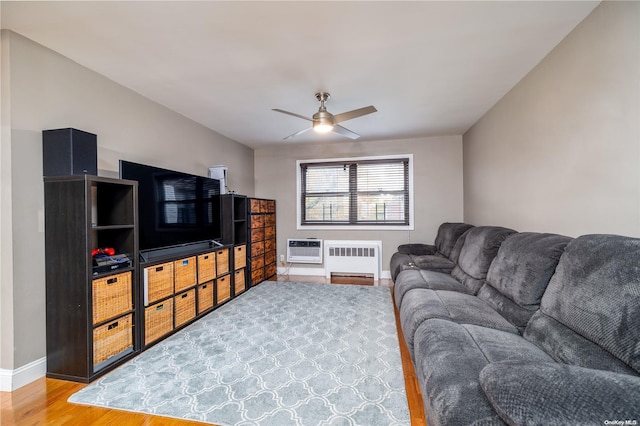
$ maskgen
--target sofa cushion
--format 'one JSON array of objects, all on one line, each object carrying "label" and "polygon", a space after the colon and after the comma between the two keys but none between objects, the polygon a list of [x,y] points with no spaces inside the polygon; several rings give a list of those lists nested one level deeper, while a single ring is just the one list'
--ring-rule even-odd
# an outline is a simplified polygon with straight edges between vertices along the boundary
[{"label": "sofa cushion", "polygon": [[541,350],[518,335],[488,328],[471,325],[462,325],[439,319],[431,319],[422,323],[416,332],[414,350],[416,373],[423,398],[428,426],[482,424],[493,425],[504,424],[489,402],[480,386],[480,373],[489,363],[506,360],[520,360],[546,362],[553,360]]},{"label": "sofa cushion", "polygon": [[462,223],[444,223],[440,225],[435,241],[436,251],[443,256],[454,262],[456,262],[459,253],[455,253],[454,248],[460,236],[461,236],[469,229],[473,228],[473,225]]},{"label": "sofa cushion", "polygon": [[622,372],[627,372],[629,367],[640,373],[640,314],[640,239],[613,235],[585,235],[572,240],[567,246],[542,299],[540,310],[532,318],[525,330],[524,336],[541,347],[558,361],[579,366]]},{"label": "sofa cushion", "polygon": [[405,294],[410,290],[419,288],[437,290],[448,290],[469,293],[469,289],[455,279],[449,274],[425,270],[413,269],[409,269],[401,272],[394,284],[394,292],[395,304],[400,308]]},{"label": "sofa cushion", "polygon": [[604,425],[607,421],[637,419],[640,400],[640,377],[555,363],[539,363],[516,361],[504,361],[487,365],[480,373],[480,384],[490,402],[503,420],[509,424],[526,425]]},{"label": "sofa cushion", "polygon": [[436,318],[452,321],[461,324],[472,324],[496,329],[512,333],[519,334],[518,329],[497,312],[487,303],[472,295],[449,291],[422,289],[413,289],[405,294],[400,311],[400,317],[403,334],[409,350],[409,354],[413,357],[414,335],[418,327],[426,320]]},{"label": "sofa cushion", "polygon": [[455,278],[462,283],[470,290],[472,294],[476,294],[484,283],[491,263],[497,254],[499,248],[503,241],[510,235],[517,232],[507,228],[491,226],[483,226],[469,229],[465,235],[465,240],[460,252],[457,263],[451,274]]},{"label": "sofa cushion", "polygon": [[490,266],[485,283],[478,293],[478,297],[484,300],[503,316],[516,326],[522,332],[533,314],[539,307],[542,296],[555,270],[559,260],[567,244],[571,241],[570,237],[553,234],[531,233],[517,233],[511,235],[503,242]]},{"label": "sofa cushion", "polygon": [[453,268],[455,267],[455,263],[449,259],[438,255],[427,255],[423,256],[414,256],[413,262],[418,268],[432,271],[439,272],[450,273]]}]

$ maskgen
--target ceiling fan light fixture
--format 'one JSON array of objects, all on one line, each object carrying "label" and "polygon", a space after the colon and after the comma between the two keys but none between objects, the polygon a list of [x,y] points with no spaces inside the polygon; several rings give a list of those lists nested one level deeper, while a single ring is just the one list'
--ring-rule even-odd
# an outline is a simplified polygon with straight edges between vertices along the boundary
[{"label": "ceiling fan light fixture", "polygon": [[328,112],[322,110],[313,115],[313,128],[315,132],[320,133],[327,133],[333,130],[334,124],[335,126],[335,121],[332,114]]}]

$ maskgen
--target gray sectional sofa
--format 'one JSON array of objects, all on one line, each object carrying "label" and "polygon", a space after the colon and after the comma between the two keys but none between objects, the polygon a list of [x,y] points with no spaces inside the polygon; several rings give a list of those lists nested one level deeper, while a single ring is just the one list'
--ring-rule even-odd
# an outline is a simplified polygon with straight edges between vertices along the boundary
[{"label": "gray sectional sofa", "polygon": [[640,239],[610,235],[586,235],[574,239],[556,234],[522,233],[499,227],[473,227],[465,231],[457,259],[450,273],[421,269],[410,259],[400,267],[394,285],[394,299],[400,313],[401,325],[416,370],[429,426],[446,425],[552,425],[617,424],[611,422],[640,421]]}]

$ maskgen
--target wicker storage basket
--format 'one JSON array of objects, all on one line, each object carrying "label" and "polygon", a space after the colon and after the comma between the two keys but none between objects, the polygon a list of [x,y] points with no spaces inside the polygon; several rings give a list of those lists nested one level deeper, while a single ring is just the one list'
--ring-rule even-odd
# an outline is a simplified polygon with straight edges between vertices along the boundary
[{"label": "wicker storage basket", "polygon": [[145,308],[145,346],[170,332],[173,330],[173,298],[168,299]]},{"label": "wicker storage basket", "polygon": [[240,246],[236,246],[234,249],[234,271],[235,269],[244,268],[246,265],[246,258],[247,260],[246,251],[246,245],[242,245]]},{"label": "wicker storage basket", "polygon": [[212,308],[214,303],[214,281],[209,282],[205,283],[198,286],[198,291],[197,295],[198,301],[197,305],[198,307],[198,314],[202,313]]},{"label": "wicker storage basket", "polygon": [[99,323],[108,319],[116,317],[125,313],[131,310],[133,305],[132,298],[131,271],[98,279],[92,280],[92,294],[93,324]]},{"label": "wicker storage basket", "polygon": [[216,277],[216,259],[215,252],[200,254],[197,258],[198,282],[200,284],[210,281]]},{"label": "wicker storage basket", "polygon": [[245,279],[245,269],[244,268],[240,269],[239,269],[234,272],[234,294],[239,294],[246,290]]},{"label": "wicker storage basket", "polygon": [[93,364],[96,365],[130,348],[133,348],[133,333],[132,314],[128,314],[104,325],[94,328],[93,333]]},{"label": "wicker storage basket", "polygon": [[175,326],[176,328],[182,325],[192,319],[196,316],[196,291],[195,288],[179,294],[176,294],[174,302],[175,308]]},{"label": "wicker storage basket", "polygon": [[173,263],[169,262],[163,264],[152,266],[153,267],[144,268],[144,278],[146,295],[145,300],[145,306],[170,295],[174,293]]},{"label": "wicker storage basket", "polygon": [[217,284],[216,303],[219,304],[229,299],[230,297],[230,275],[226,275],[216,280],[218,281],[215,283]]},{"label": "wicker storage basket", "polygon": [[196,275],[197,271],[196,266],[196,256],[188,258],[174,261],[174,284],[176,293],[193,286],[197,284],[197,279]]},{"label": "wicker storage basket", "polygon": [[229,272],[229,249],[221,249],[216,252],[216,264],[217,276],[225,274]]}]

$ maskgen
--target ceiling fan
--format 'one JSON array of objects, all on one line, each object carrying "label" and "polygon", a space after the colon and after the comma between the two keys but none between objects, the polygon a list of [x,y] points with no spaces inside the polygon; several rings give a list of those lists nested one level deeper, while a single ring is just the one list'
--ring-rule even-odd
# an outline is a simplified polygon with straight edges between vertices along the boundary
[{"label": "ceiling fan", "polygon": [[360,135],[343,127],[339,123],[365,115],[376,112],[378,110],[372,105],[338,114],[334,115],[327,111],[325,105],[331,95],[326,92],[319,92],[314,95],[320,103],[319,111],[310,118],[280,109],[272,109],[275,111],[313,122],[312,126],[287,136],[283,140],[292,138],[312,129],[318,133],[327,133],[331,131],[338,134],[348,137],[352,139],[358,139]]}]

